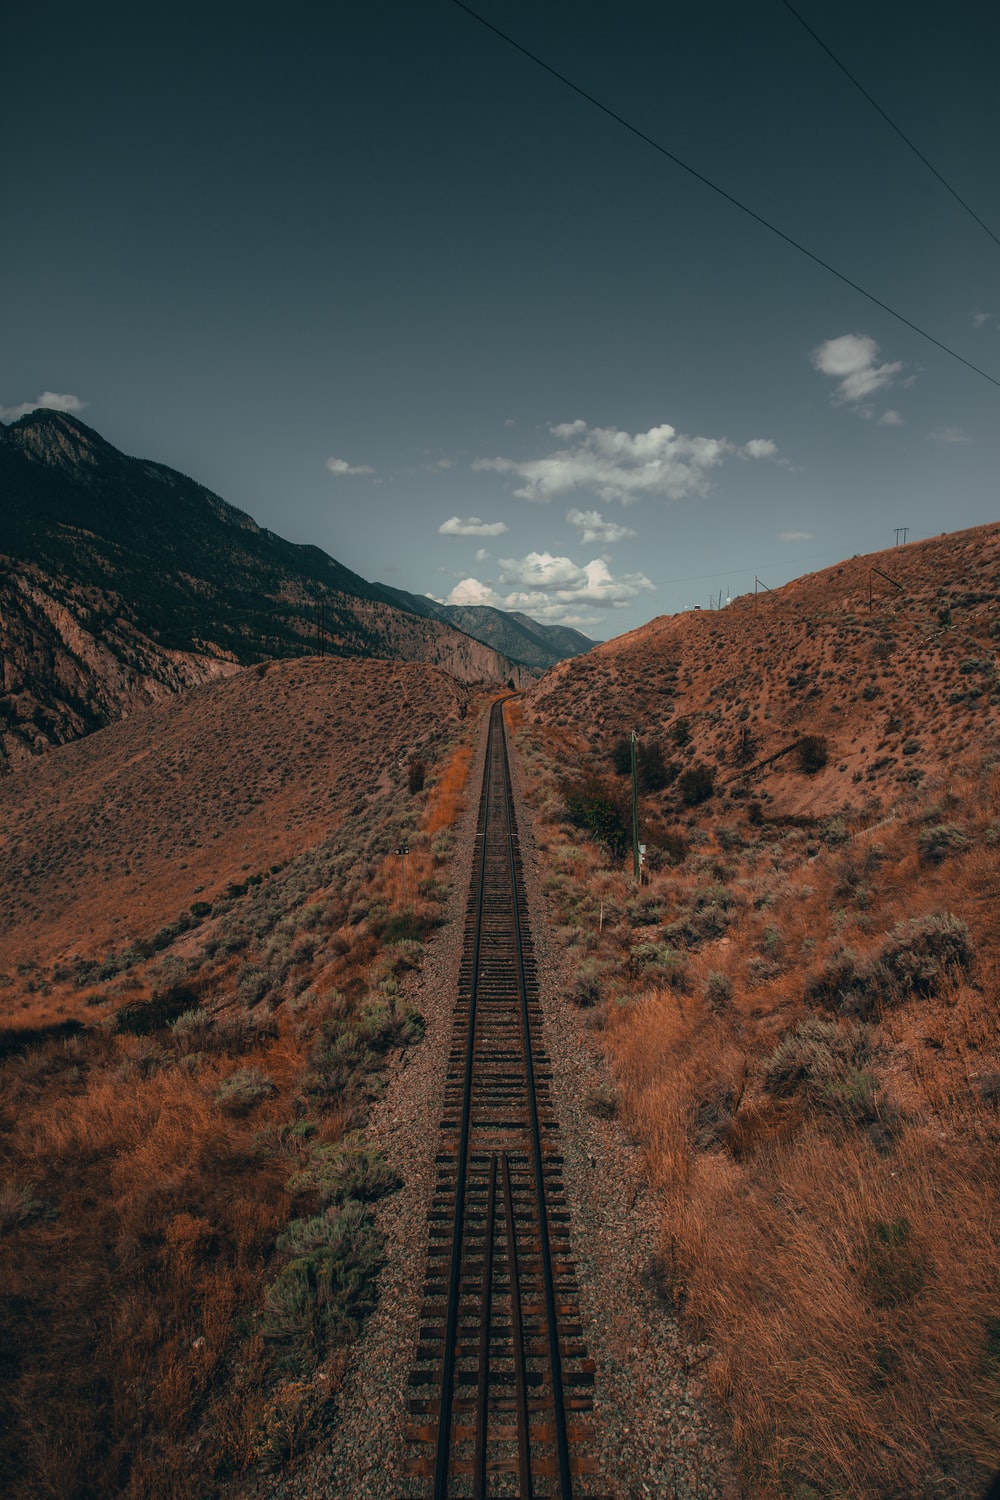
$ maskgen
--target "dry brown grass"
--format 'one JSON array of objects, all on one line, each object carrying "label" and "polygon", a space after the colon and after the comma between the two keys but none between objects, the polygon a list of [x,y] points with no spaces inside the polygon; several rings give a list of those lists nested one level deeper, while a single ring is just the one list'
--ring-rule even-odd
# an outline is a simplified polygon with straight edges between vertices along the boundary
[{"label": "dry brown grass", "polygon": [[[288,1117],[288,1087],[300,1069],[286,1036],[258,1050],[253,1061],[283,1087],[247,1121],[224,1116],[212,1100],[232,1061],[215,1059],[192,1076],[174,1066],[147,1072],[152,1050],[146,1039],[101,1037],[47,1046],[7,1066],[3,1154],[6,1173],[34,1200],[35,1211],[4,1240],[4,1280],[12,1345],[20,1364],[17,1380],[4,1386],[14,1450],[7,1448],[0,1465],[9,1494],[60,1496],[81,1493],[168,1494],[156,1472],[166,1464],[178,1494],[195,1481],[199,1466],[188,1454],[205,1401],[231,1373],[234,1316],[259,1304],[276,1233],[288,1219],[287,1163],[263,1154],[253,1137]],[[237,1434],[252,1425],[261,1393],[253,1381],[230,1395],[230,1422]]]},{"label": "dry brown grass", "polygon": [[14,1010],[24,990],[17,964],[49,965],[59,956],[99,957],[172,920],[195,899],[215,901],[229,885],[306,851],[385,790],[411,754],[434,760],[443,752],[470,705],[470,691],[439,669],[420,664],[307,658],[267,664],[192,691],[37,759],[0,781],[0,905],[5,913],[4,969],[11,984],[0,995],[3,1010]]},{"label": "dry brown grass", "polygon": [[431,836],[454,825],[464,805],[465,790],[472,758],[472,750],[466,746],[460,746],[451,754],[435,786],[421,821],[422,830]]},{"label": "dry brown grass", "polygon": [[[0,1489],[14,1500],[117,1495],[133,1500],[183,1500],[219,1492],[226,1479],[256,1464],[292,1461],[315,1437],[316,1423],[335,1397],[344,1366],[343,1332],[324,1339],[318,1320],[306,1344],[276,1340],[264,1313],[291,1255],[278,1241],[290,1224],[323,1211],[321,1190],[293,1183],[316,1151],[363,1127],[392,1049],[417,1035],[417,1023],[397,1001],[396,973],[419,962],[419,942],[392,946],[389,922],[401,914],[424,932],[439,921],[446,879],[444,836],[459,807],[470,752],[453,741],[465,711],[434,725],[428,791],[411,798],[395,736],[400,694],[440,677],[430,669],[368,664],[366,682],[383,690],[366,711],[385,718],[364,773],[370,796],[360,805],[350,780],[335,834],[316,843],[307,791],[322,780],[329,745],[314,731],[315,767],[293,756],[303,816],[287,863],[237,896],[216,898],[210,915],[160,951],[109,979],[26,992],[19,1023],[74,1012],[90,1024],[75,1038],[42,1040],[0,1060],[0,1289],[6,1330],[0,1364]],[[116,1031],[114,1012],[179,982],[191,989],[196,1010],[189,1026],[157,1025],[148,1036]],[[357,666],[289,663],[286,687],[306,697],[357,681]],[[73,745],[28,768],[26,785],[56,776],[59,757],[84,749]],[[409,841],[406,912],[400,913],[399,860],[388,850]],[[103,780],[120,771],[113,740],[104,740]],[[84,884],[86,859],[71,847],[67,875]],[[211,806],[204,808],[199,832],[208,842],[215,826]],[[420,728],[412,715],[398,746],[409,749]],[[68,791],[74,808],[87,789]]]},{"label": "dry brown grass", "polygon": [[[827,618],[824,625],[777,617],[769,634],[745,612],[663,621],[553,671],[526,700],[521,742],[547,863],[554,919],[577,971],[574,993],[611,1058],[622,1121],[639,1141],[662,1203],[660,1281],[695,1336],[713,1347],[709,1381],[744,1459],[748,1493],[765,1500],[963,1500],[980,1494],[1000,1452],[1000,1268],[995,1245],[1000,1212],[1000,906],[1000,766],[994,763],[998,695],[988,683],[978,714],[949,695],[963,680],[957,658],[991,659],[995,605],[977,600],[953,608],[952,636],[924,632],[955,548],[906,555],[914,597],[908,614],[879,625],[849,617],[835,590],[858,584],[866,559],[788,587],[788,604]],[[641,891],[568,821],[558,783],[589,765],[615,789],[609,754],[631,700],[671,756],[715,762],[720,780],[737,774],[730,755],[739,725],[750,721],[765,750],[808,720],[832,741],[828,768],[810,777],[781,762],[749,780],[751,799],[718,796],[689,812],[671,789],[643,799],[642,824],[655,864]],[[934,975],[925,994],[885,968],[884,955],[919,940],[909,923],[947,913],[967,925],[972,961]],[[664,826],[690,840],[680,865],[654,860]],[[878,696],[863,697],[874,639],[893,634],[890,654],[874,656]],[[692,742],[677,754],[665,732],[679,715],[689,716]],[[788,680],[792,666],[804,672],[807,699]],[[985,528],[990,557],[1000,542],[1000,528]],[[980,535],[960,539],[962,565]]]},{"label": "dry brown grass", "polygon": [[[925,1487],[943,1459],[952,1473],[985,1474],[998,1450],[997,1375],[987,1359],[988,1335],[1000,1292],[995,1253],[995,1227],[1000,1195],[995,1126],[968,1091],[944,1101],[938,1071],[927,1078],[926,1115],[899,1126],[891,1151],[880,1151],[862,1131],[805,1119],[802,1111],[739,1101],[730,1127],[725,1121],[744,1088],[747,1059],[731,1028],[694,1001],[685,1010],[671,992],[653,992],[634,1008],[613,1011],[608,1035],[628,1124],[645,1143],[651,1175],[664,1192],[663,1265],[674,1301],[718,1350],[710,1378],[761,1494],[785,1494],[796,1484],[811,1484],[818,1494],[866,1497],[937,1493]],[[709,1131],[723,1116],[723,1131],[712,1141]],[[906,1242],[892,1243],[897,1224]],[[872,1267],[872,1247],[884,1257]]]}]

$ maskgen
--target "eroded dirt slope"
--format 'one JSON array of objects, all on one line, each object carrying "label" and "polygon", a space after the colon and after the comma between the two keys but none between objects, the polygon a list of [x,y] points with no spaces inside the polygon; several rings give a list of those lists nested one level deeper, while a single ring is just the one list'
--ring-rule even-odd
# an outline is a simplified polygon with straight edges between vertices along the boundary
[{"label": "eroded dirt slope", "polygon": [[150,935],[196,901],[211,901],[228,887],[283,862],[331,832],[346,814],[356,812],[415,756],[429,757],[466,714],[470,693],[446,672],[426,665],[310,658],[259,665],[222,682],[207,684],[32,761],[0,783],[0,900],[5,934],[3,967],[12,979],[20,963],[48,968],[75,955],[94,960]]}]

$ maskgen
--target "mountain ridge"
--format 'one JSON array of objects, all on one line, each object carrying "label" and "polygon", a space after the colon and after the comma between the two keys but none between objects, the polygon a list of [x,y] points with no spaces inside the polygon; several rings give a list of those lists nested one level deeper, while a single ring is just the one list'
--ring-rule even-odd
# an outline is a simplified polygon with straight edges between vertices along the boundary
[{"label": "mountain ridge", "polygon": [[466,682],[486,680],[523,687],[533,671],[443,620],[405,608],[382,585],[370,583],[315,546],[290,543],[205,487],[166,465],[125,455],[76,416],[41,408],[0,429],[0,646],[5,673],[0,688],[0,771],[184,689],[260,661],[313,654],[430,662]]},{"label": "mountain ridge", "polygon": [[559,661],[584,654],[597,643],[571,627],[542,624],[519,612],[500,610],[491,606],[447,604],[432,598],[386,586],[385,591],[404,607],[452,625],[512,659],[531,667],[547,669]]}]

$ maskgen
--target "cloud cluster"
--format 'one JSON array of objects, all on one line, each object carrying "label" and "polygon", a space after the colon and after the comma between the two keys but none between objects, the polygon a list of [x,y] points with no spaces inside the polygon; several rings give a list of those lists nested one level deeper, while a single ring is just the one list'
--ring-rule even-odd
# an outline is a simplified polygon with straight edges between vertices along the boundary
[{"label": "cloud cluster", "polygon": [[11,407],[0,406],[0,420],[13,421],[38,408],[74,413],[82,411],[88,404],[75,395],[68,393],[62,394],[44,390],[36,399],[19,403]]},{"label": "cloud cluster", "polygon": [[344,459],[331,456],[326,460],[326,467],[328,471],[337,476],[360,476],[373,474],[375,469],[366,465],[352,465]]},{"label": "cloud cluster", "polygon": [[494,537],[506,533],[508,528],[504,522],[483,523],[477,516],[464,519],[453,515],[438,528],[440,535],[467,537],[472,536]]},{"label": "cloud cluster", "polygon": [[596,542],[610,545],[636,536],[636,532],[617,523],[605,520],[597,510],[582,511],[572,507],[567,513],[566,519],[569,524],[581,532],[580,540],[584,544]]},{"label": "cloud cluster", "polygon": [[521,558],[499,559],[499,588],[472,577],[461,580],[452,590],[445,603],[488,605],[498,609],[522,611],[543,622],[581,625],[592,624],[598,617],[592,611],[624,607],[655,586],[644,575],[637,573],[614,577],[603,559],[595,559],[583,565],[576,564],[569,558],[545,552],[532,552]]},{"label": "cloud cluster", "polygon": [[[811,357],[814,368],[820,373],[836,379],[838,383],[832,398],[835,405],[847,405],[869,418],[875,414],[867,404],[870,398],[878,392],[889,387],[903,368],[902,361],[878,363],[879,345],[872,337],[856,332],[828,340],[812,351]],[[897,425],[902,419],[895,412],[887,425]]]},{"label": "cloud cluster", "polygon": [[566,445],[541,458],[522,461],[501,457],[475,460],[473,469],[514,475],[521,482],[513,494],[538,504],[567,496],[577,489],[594,491],[603,502],[621,501],[626,504],[646,496],[675,499],[708,492],[711,474],[726,458],[736,455],[749,459],[776,456],[777,447],[770,439],[754,439],[740,447],[723,438],[685,436],[667,423],[633,435],[616,428],[591,428],[583,419],[549,426],[551,434]]}]

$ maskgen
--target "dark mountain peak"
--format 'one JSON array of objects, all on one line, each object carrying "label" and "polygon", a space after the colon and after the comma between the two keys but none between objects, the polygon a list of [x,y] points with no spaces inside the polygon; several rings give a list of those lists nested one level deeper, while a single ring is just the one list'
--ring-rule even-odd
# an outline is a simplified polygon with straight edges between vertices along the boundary
[{"label": "dark mountain peak", "polygon": [[316,547],[294,544],[257,525],[252,518],[179,471],[122,453],[72,414],[38,409],[0,430],[0,648],[6,675],[0,686],[0,769],[51,743],[61,743],[190,685],[274,657],[315,653],[431,661],[464,680],[523,681],[527,675],[518,664],[447,623],[401,608],[385,589],[362,578]]},{"label": "dark mountain peak", "polygon": [[6,442],[28,459],[74,473],[93,471],[113,460],[120,460],[123,456],[93,429],[76,417],[68,413],[46,408],[37,408],[20,418],[5,430]]}]

